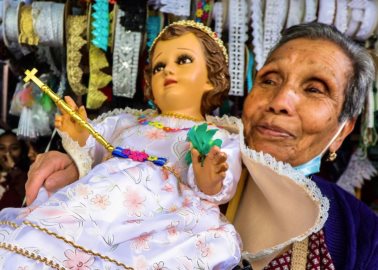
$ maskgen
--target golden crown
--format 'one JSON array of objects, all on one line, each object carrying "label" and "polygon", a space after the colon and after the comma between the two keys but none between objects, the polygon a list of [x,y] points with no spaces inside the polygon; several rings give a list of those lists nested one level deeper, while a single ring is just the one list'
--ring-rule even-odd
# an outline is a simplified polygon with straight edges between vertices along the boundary
[{"label": "golden crown", "polygon": [[164,32],[170,27],[174,25],[185,26],[192,27],[200,30],[205,33],[213,39],[217,44],[223,53],[227,63],[228,63],[228,54],[223,42],[213,30],[209,27],[199,22],[196,22],[192,20],[183,20],[175,22],[174,22],[165,27],[154,40],[150,48],[152,49],[157,41]]}]

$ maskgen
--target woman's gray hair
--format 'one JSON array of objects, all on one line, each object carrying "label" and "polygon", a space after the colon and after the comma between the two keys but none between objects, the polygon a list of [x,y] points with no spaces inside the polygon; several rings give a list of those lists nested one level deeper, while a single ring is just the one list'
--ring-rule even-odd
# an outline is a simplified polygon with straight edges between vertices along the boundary
[{"label": "woman's gray hair", "polygon": [[356,118],[362,110],[367,92],[372,85],[375,78],[375,66],[372,58],[368,51],[337,30],[334,26],[313,22],[293,26],[283,31],[282,36],[278,42],[269,53],[268,58],[270,57],[273,52],[284,44],[292,40],[300,38],[311,39],[316,40],[321,39],[329,41],[339,46],[349,58],[352,63],[353,69],[348,79],[348,83],[344,92],[345,96],[344,102],[341,113],[339,117],[339,122],[342,122],[349,118]]}]

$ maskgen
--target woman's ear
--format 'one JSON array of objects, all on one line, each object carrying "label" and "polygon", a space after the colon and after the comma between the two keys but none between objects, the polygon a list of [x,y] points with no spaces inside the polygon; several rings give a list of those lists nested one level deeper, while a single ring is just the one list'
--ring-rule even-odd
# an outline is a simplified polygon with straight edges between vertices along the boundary
[{"label": "woman's ear", "polygon": [[205,93],[206,92],[214,90],[214,86],[210,81],[209,79],[205,84],[205,88],[204,86]]},{"label": "woman's ear", "polygon": [[357,118],[352,118],[347,120],[339,134],[331,145],[330,144],[329,151],[332,152],[336,152],[340,147],[343,142],[348,135],[353,131]]}]

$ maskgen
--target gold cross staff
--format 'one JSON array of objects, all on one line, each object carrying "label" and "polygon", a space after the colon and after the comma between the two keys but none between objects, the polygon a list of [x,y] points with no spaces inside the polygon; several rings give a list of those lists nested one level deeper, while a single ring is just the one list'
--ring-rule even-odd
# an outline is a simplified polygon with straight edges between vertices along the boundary
[{"label": "gold cross staff", "polygon": [[99,133],[95,131],[93,127],[89,124],[74,110],[62,99],[53,91],[37,77],[35,76],[38,71],[36,68],[33,68],[32,71],[27,70],[25,71],[26,77],[23,79],[25,83],[31,80],[45,93],[53,100],[60,109],[66,112],[82,127],[88,130],[90,134],[110,152],[114,151],[114,147],[105,140]]}]

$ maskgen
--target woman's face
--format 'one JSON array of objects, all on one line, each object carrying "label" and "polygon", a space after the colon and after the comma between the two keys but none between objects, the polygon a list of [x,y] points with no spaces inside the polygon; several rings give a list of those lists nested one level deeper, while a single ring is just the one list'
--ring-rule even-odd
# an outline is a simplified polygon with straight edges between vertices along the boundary
[{"label": "woman's face", "polygon": [[15,162],[19,161],[19,160],[21,156],[21,150],[22,152],[21,146],[15,135],[9,134],[7,134],[0,137],[0,157],[3,158],[8,152]]},{"label": "woman's face", "polygon": [[205,92],[214,89],[208,79],[205,57],[202,46],[195,35],[190,32],[179,37],[164,41],[159,41],[156,45],[152,59],[152,76],[151,83],[154,101],[162,112],[180,112],[186,114],[195,114],[196,117],[200,112],[202,97]]},{"label": "woman's face", "polygon": [[[338,46],[328,41],[322,40],[301,39],[291,40],[276,50],[267,61],[265,65],[257,74],[252,91],[246,99],[243,110],[243,119],[246,142],[252,149],[269,153],[277,159],[287,162],[295,166],[305,163],[324,151],[340,127],[338,120],[344,99],[344,92],[348,79],[352,71],[352,65],[350,60]],[[352,129],[354,124],[348,123],[329,150],[336,151],[342,141]]]}]

